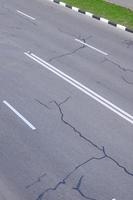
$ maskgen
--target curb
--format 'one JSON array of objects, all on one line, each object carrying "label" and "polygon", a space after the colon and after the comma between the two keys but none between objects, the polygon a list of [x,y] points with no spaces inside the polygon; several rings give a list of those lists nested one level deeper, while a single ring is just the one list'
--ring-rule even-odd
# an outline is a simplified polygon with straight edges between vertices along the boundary
[{"label": "curb", "polygon": [[48,0],[50,1],[58,4],[64,7],[66,7],[80,13],[90,17],[94,19],[98,20],[110,25],[122,30],[125,31],[132,33],[133,33],[133,30],[126,27],[122,25],[118,24],[115,23],[111,21],[101,17],[95,15],[89,12],[84,11],[79,9],[79,8],[72,6],[69,5],[65,3],[58,0]]}]

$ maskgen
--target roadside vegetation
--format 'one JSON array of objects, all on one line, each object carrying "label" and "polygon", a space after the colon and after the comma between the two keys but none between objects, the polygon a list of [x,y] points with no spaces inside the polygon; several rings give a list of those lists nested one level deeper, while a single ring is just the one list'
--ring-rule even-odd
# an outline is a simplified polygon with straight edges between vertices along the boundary
[{"label": "roadside vegetation", "polygon": [[122,7],[115,4],[109,3],[103,0],[60,0],[72,6],[74,6],[80,8],[81,10],[90,12],[98,16],[103,17],[107,19],[116,23],[118,23],[127,27],[133,29],[133,11],[127,8]]}]

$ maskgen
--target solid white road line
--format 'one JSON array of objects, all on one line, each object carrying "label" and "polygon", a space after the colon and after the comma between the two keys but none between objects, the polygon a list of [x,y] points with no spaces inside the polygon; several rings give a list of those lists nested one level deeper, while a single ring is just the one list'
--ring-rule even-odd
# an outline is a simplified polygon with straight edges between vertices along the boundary
[{"label": "solid white road line", "polygon": [[32,20],[36,20],[36,19],[24,13],[19,10],[15,10],[18,11],[16,12],[22,15],[31,19]]},{"label": "solid white road line", "polygon": [[75,39],[75,41],[76,41],[94,50],[106,56],[108,56],[108,53],[107,53],[96,48],[78,39]]},{"label": "solid white road line", "polygon": [[22,120],[33,130],[36,130],[36,128],[26,119],[14,108],[6,101],[4,99],[3,103],[9,108]]},{"label": "solid white road line", "polygon": [[82,84],[69,76],[56,68],[50,64],[45,61],[34,54],[33,53],[25,52],[24,54],[31,59],[35,61],[47,69],[63,79],[84,93],[98,102],[115,113],[132,124],[133,124],[133,116],[129,114],[120,108],[104,98],[92,90]]}]

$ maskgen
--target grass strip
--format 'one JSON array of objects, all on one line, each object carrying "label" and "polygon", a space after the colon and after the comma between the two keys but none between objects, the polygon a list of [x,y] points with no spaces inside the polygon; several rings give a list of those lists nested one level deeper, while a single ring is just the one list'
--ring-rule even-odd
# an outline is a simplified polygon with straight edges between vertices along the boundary
[{"label": "grass strip", "polygon": [[107,2],[103,0],[60,0],[72,6],[74,6],[80,8],[81,10],[90,12],[101,17],[103,17],[109,20],[127,27],[133,29],[133,11],[127,8],[111,3]]}]

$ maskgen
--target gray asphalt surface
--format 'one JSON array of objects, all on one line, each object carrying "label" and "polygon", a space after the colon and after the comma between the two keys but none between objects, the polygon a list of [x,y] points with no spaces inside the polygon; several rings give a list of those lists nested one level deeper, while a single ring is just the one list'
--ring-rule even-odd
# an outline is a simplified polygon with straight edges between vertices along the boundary
[{"label": "gray asphalt surface", "polygon": [[[86,199],[95,200],[133,200],[133,144],[133,124],[101,104],[78,89],[67,82],[38,63],[26,56],[24,52],[30,51],[29,55],[33,53],[63,72],[105,98],[133,116],[133,35],[98,22],[80,14],[47,1],[41,0],[24,0],[20,2],[16,0],[10,1],[1,1],[0,6],[0,27],[0,86],[1,84],[0,96],[1,107],[0,118],[0,199],[5,200],[69,200],[82,200]],[[3,102],[4,100],[8,102],[30,122],[37,128],[33,130],[25,123],[8,107]],[[76,38],[108,54],[108,57],[91,48],[77,42]],[[36,20],[31,19],[18,13],[17,9],[35,18]]]},{"label": "gray asphalt surface", "polygon": [[113,3],[126,7],[130,9],[133,9],[133,1],[131,0],[106,0],[108,1],[112,3]]}]

